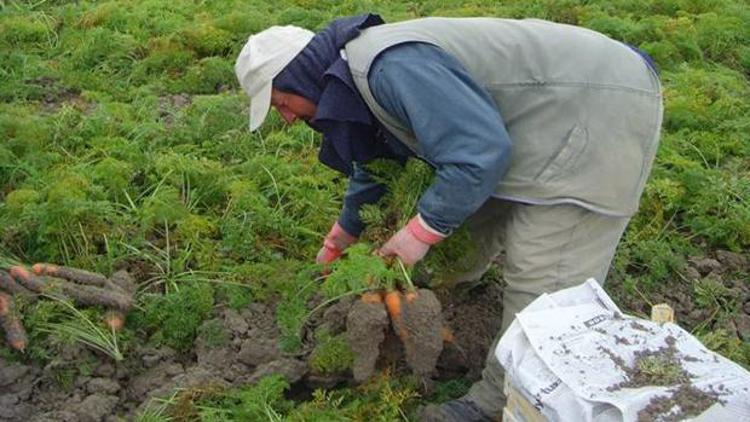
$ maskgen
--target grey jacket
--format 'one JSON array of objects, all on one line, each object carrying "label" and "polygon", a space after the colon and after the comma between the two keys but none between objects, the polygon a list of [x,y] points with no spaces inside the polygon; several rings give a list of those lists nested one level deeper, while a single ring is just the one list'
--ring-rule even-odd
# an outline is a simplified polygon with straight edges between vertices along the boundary
[{"label": "grey jacket", "polygon": [[490,93],[497,105],[513,144],[508,171],[496,187],[494,197],[540,204],[574,203],[607,215],[628,216],[635,212],[656,151],[662,115],[662,102],[658,79],[638,54],[625,45],[587,29],[537,20],[515,20],[484,18],[427,18],[369,28],[345,46],[350,70],[361,95],[379,121],[393,134],[416,153],[420,144],[409,127],[405,127],[377,103],[370,90],[367,76],[373,60],[385,49],[404,42],[417,41],[436,45],[458,59],[478,83]]}]

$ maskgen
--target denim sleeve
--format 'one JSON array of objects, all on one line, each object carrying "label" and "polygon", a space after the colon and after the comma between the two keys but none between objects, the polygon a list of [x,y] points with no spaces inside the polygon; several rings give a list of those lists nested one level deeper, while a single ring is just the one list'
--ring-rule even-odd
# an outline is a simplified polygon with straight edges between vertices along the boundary
[{"label": "denim sleeve", "polygon": [[349,179],[349,184],[344,198],[342,211],[339,217],[338,221],[342,228],[348,233],[357,237],[361,234],[365,227],[359,215],[360,207],[365,204],[372,204],[378,201],[386,191],[386,187],[373,181],[362,165],[358,163],[354,163],[353,172]]},{"label": "denim sleeve", "polygon": [[371,90],[378,103],[405,126],[410,127],[416,136],[418,145],[417,154],[435,167],[437,177],[418,202],[418,211],[429,226],[445,235],[449,234],[488,199],[507,169],[510,156],[511,142],[498,109],[488,92],[476,83],[459,61],[434,45],[418,43],[407,43],[388,49],[377,58],[370,71],[368,78]]}]

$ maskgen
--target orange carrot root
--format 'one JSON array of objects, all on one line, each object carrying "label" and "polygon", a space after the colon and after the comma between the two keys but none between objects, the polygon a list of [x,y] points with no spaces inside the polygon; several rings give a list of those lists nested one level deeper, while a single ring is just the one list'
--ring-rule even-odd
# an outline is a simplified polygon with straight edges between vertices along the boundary
[{"label": "orange carrot root", "polygon": [[31,278],[31,274],[25,267],[21,266],[12,266],[9,271],[11,276],[18,281],[29,281]]},{"label": "orange carrot root", "polygon": [[119,312],[113,311],[109,311],[105,317],[105,324],[114,331],[118,331],[122,329],[124,325],[125,320],[124,319],[124,314]]},{"label": "orange carrot root", "polygon": [[385,296],[385,301],[386,307],[394,328],[402,342],[407,342],[408,334],[401,318],[402,314],[402,298],[403,294],[399,291],[394,289],[395,290],[388,291]]},{"label": "orange carrot root", "polygon": [[11,311],[11,297],[8,295],[0,292],[0,317],[4,317],[8,315]]},{"label": "orange carrot root", "polygon": [[32,272],[37,275],[44,275],[55,276],[58,271],[58,267],[55,265],[43,263],[37,263],[32,266]]},{"label": "orange carrot root", "polygon": [[442,338],[445,343],[455,343],[455,337],[453,331],[450,327],[444,326],[443,327],[441,331],[442,337]]},{"label": "orange carrot root", "polygon": [[6,339],[12,348],[21,352],[25,351],[27,343],[27,338],[25,330],[20,320],[13,310],[13,301],[12,297],[4,293],[0,293],[0,325],[5,332]]},{"label": "orange carrot root", "polygon": [[386,307],[390,316],[392,321],[399,321],[401,317],[401,293],[397,290],[390,290],[385,295],[385,301]]}]

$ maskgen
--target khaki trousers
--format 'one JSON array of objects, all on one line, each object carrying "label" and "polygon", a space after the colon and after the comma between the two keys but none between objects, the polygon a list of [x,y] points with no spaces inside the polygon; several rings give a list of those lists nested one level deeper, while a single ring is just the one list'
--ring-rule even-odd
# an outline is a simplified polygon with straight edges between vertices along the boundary
[{"label": "khaki trousers", "polygon": [[629,221],[629,217],[611,217],[589,211],[579,206],[566,204],[554,205],[532,205],[491,198],[467,221],[469,229],[481,255],[477,266],[471,271],[458,278],[459,282],[477,280],[488,268],[492,259],[505,250],[505,262],[502,271],[506,286],[503,293],[503,318],[502,327],[489,351],[481,379],[472,386],[467,398],[473,401],[487,414],[499,417],[505,404],[503,389],[504,372],[494,354],[497,343],[518,312],[544,292],[552,292],[579,284],[591,277],[603,284],[617,245]]}]

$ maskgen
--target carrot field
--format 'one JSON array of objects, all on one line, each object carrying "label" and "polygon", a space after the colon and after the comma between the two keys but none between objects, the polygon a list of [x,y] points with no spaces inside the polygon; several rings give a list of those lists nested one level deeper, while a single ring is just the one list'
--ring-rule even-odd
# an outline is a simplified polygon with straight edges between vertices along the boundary
[{"label": "carrot field", "polygon": [[[364,217],[373,224],[366,241],[328,275],[313,261],[324,236],[339,214],[347,179],[317,162],[320,135],[302,124],[287,126],[273,110],[260,132],[248,132],[248,100],[236,81],[233,64],[248,36],[276,24],[292,24],[319,31],[337,17],[372,12],[391,22],[426,16],[538,18],[587,27],[643,49],[653,57],[661,73],[665,105],[661,145],[640,206],[620,244],[605,287],[623,311],[647,318],[652,305],[667,302],[675,309],[677,322],[711,349],[750,369],[750,6],[743,0],[522,0],[497,1],[163,0],[77,1],[0,1],[0,269],[43,262],[78,268],[108,276],[125,270],[134,282],[133,304],[120,331],[88,330],[103,346],[93,348],[85,335],[63,327],[99,327],[108,309],[44,297],[18,297],[14,307],[29,337],[24,352],[0,343],[0,420],[202,420],[414,420],[418,406],[459,397],[477,378],[501,318],[502,257],[479,283],[465,287],[441,283],[440,271],[459,271],[458,253],[468,250],[461,233],[413,270],[388,266],[369,252],[393,232],[386,222],[403,221],[433,174],[425,164],[414,162],[386,181],[394,192]],[[369,381],[359,384],[351,378],[355,356],[346,339],[345,315],[358,294],[373,288],[374,277],[384,286],[399,280],[431,287],[442,304],[444,320],[453,337],[443,351],[429,386],[406,370],[397,348]]]}]

